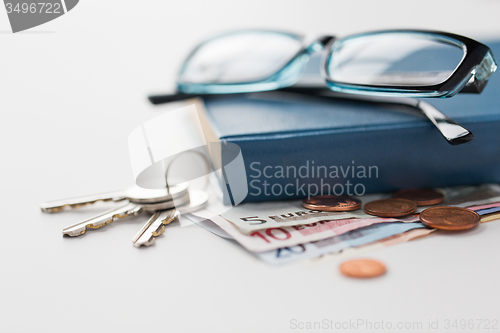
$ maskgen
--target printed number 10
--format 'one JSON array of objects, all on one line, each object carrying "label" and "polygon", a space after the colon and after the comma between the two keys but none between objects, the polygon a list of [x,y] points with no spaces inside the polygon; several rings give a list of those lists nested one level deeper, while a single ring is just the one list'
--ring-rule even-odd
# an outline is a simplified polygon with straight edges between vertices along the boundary
[{"label": "printed number 10", "polygon": [[291,234],[287,231],[281,228],[270,228],[265,230],[265,235],[264,235],[258,231],[251,233],[250,236],[254,236],[259,237],[265,241],[265,242],[269,243],[271,242],[267,239],[266,235],[273,239],[278,240],[285,240],[291,238]]}]

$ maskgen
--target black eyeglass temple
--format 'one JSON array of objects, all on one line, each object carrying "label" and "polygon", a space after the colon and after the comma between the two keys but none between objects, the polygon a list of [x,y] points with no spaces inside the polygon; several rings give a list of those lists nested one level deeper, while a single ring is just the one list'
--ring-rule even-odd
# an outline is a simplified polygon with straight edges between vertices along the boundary
[{"label": "black eyeglass temple", "polygon": [[[188,94],[179,92],[174,94],[152,95],[147,97],[151,103],[156,105],[166,103],[184,100],[199,97],[203,98],[206,97],[223,96],[234,95],[236,94]],[[328,92],[332,92],[326,87],[318,87],[296,86],[292,86],[290,87],[282,88],[275,91],[280,91],[291,92],[305,95],[314,96],[322,95],[323,96],[328,95]],[[487,81],[470,80],[459,93],[469,93],[476,94],[481,93],[486,85]],[[245,93],[237,93],[240,94],[247,94]]]},{"label": "black eyeglass temple", "polygon": [[[474,137],[471,132],[443,114],[437,109],[430,104],[424,101],[411,98],[386,98],[367,96],[356,96],[339,94],[334,92],[327,88],[303,87],[289,87],[274,91],[290,92],[319,97],[324,98],[339,98],[354,100],[358,102],[399,104],[402,105],[408,105],[429,119],[436,127],[447,141],[452,145],[459,145],[471,141]],[[176,93],[178,94],[149,96],[149,100],[154,104],[160,104],[175,101],[179,101],[196,97],[204,97],[225,96],[221,94],[192,94]]]},{"label": "black eyeglass temple", "polygon": [[184,100],[192,98],[201,97],[206,97],[213,96],[213,94],[188,94],[177,92],[179,93],[170,94],[154,95],[148,96],[149,101],[153,104],[155,105]]},{"label": "black eyeglass temple", "polygon": [[[155,105],[178,101],[199,97],[203,98],[207,97],[224,96],[237,95],[235,94],[188,94],[179,92],[172,94],[155,95],[147,96],[150,102]],[[288,87],[276,90],[274,91],[280,91],[291,92],[306,95],[314,96],[327,94],[330,90],[325,87]],[[245,93],[238,93],[241,94],[247,94]]]}]

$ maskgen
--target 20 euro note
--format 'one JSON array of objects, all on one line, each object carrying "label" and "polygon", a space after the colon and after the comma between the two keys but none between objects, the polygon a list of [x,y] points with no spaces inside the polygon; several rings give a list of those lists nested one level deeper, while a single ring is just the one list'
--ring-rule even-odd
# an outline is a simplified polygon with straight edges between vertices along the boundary
[{"label": "20 euro note", "polygon": [[422,223],[416,222],[414,223],[381,223],[351,231],[341,235],[317,241],[304,244],[300,244],[293,246],[280,248],[276,250],[257,253],[256,255],[262,260],[270,264],[280,264],[316,257],[327,254],[340,252],[348,248],[360,246],[384,239],[416,229],[425,229],[429,234],[433,229],[427,229]]},{"label": "20 euro note", "polygon": [[346,257],[357,256],[364,253],[378,250],[387,247],[410,241],[414,239],[423,237],[428,235],[437,230],[436,229],[416,228],[400,234],[395,235],[367,244],[361,246],[348,248],[344,251],[327,254],[312,258],[306,259],[303,263],[310,265],[314,265],[321,264],[328,261],[334,260],[345,259]]},{"label": "20 euro note", "polygon": [[[381,218],[363,219],[348,219],[328,221],[321,221],[308,224],[288,227],[283,227],[269,228],[255,231],[247,235],[243,234],[230,222],[220,216],[209,218],[211,220],[235,239],[239,243],[248,250],[254,252],[261,252],[273,250],[284,247],[288,247],[296,245],[324,239],[343,234],[350,231],[378,223],[395,222],[414,222],[418,221],[418,217],[411,216],[404,219]],[[202,209],[196,213],[200,216],[207,214]]]}]

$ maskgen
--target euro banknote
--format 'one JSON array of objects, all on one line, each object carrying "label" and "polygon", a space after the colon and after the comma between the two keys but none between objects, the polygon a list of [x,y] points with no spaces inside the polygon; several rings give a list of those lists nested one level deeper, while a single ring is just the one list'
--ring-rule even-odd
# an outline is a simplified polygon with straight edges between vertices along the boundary
[{"label": "euro banknote", "polygon": [[500,207],[492,207],[492,208],[476,210],[475,211],[481,216],[498,212],[500,211]]},{"label": "euro banknote", "polygon": [[494,214],[489,214],[481,216],[481,223],[489,222],[493,221],[498,220],[500,219],[500,213],[492,213]]},{"label": "euro banknote", "polygon": [[[475,206],[485,205],[493,203],[500,203],[500,186],[496,184],[484,184],[477,186],[467,186],[443,188],[437,189],[444,194],[445,199],[443,203],[439,204],[441,206],[451,206],[467,208]],[[420,211],[427,207],[419,208]]]},{"label": "euro banknote", "polygon": [[[194,215],[209,219],[215,216],[220,215],[233,224],[244,234],[250,234],[256,231],[264,229],[294,226],[319,222],[328,220],[359,219],[373,219],[377,217],[366,214],[362,209],[350,212],[337,212],[315,211],[304,208],[301,200],[292,200],[290,201],[277,201],[253,203],[246,203],[230,208],[219,203],[211,203],[207,209],[211,212],[210,215],[200,216],[198,212],[193,213]],[[445,200],[441,205],[450,205],[460,207],[464,207],[485,205],[500,202],[500,186],[493,184],[484,184],[486,185],[443,188],[437,189],[445,195]],[[391,195],[386,193],[384,194],[375,194],[365,195],[359,198],[364,204],[371,201],[383,198],[387,198]],[[429,207],[418,207],[417,212],[418,213]]]},{"label": "euro banknote", "polygon": [[281,264],[316,257],[327,254],[340,252],[348,248],[360,246],[401,234],[414,229],[423,228],[427,229],[422,223],[416,222],[414,223],[382,223],[354,230],[341,235],[317,241],[304,244],[299,244],[294,246],[281,248],[271,251],[261,252],[256,254],[260,259],[270,264]]},{"label": "euro banknote", "polygon": [[[300,225],[288,227],[275,227],[255,231],[247,235],[242,233],[230,222],[220,216],[214,216],[211,220],[231,236],[239,243],[248,250],[252,252],[260,252],[269,251],[284,247],[288,247],[320,240],[343,234],[350,231],[378,223],[399,222],[400,220],[389,218],[355,219],[349,219],[315,222],[304,225]],[[406,218],[405,222],[409,223],[418,221],[418,217]],[[198,212],[203,216],[203,211]]]},{"label": "euro banknote", "polygon": [[436,229],[416,228],[403,233],[399,234],[368,244],[356,247],[352,247],[340,252],[332,253],[304,260],[303,263],[307,265],[316,265],[331,261],[343,260],[349,257],[364,255],[366,253],[382,249],[391,246],[410,241],[414,239],[424,237],[434,232]]},{"label": "euro banknote", "polygon": [[474,210],[476,210],[474,211],[480,210],[492,208],[500,207],[500,202],[495,202],[493,203],[481,205],[471,206],[466,207],[469,209]]},{"label": "euro banknote", "polygon": [[[224,218],[234,224],[243,234],[250,234],[258,230],[281,227],[286,227],[313,223],[327,220],[360,219],[373,219],[377,217],[367,214],[362,210],[347,212],[336,212],[318,211],[307,209],[302,206],[302,200],[291,200],[287,201],[276,201],[253,203],[247,203],[239,205],[220,214]],[[379,194],[360,197],[363,203],[366,202],[379,199],[387,196]],[[196,211],[193,215],[199,215]]]}]

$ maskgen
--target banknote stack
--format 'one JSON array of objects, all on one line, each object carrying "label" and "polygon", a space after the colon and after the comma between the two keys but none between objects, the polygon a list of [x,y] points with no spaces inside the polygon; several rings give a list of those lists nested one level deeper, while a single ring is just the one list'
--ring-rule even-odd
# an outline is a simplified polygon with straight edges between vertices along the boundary
[{"label": "banknote stack", "polygon": [[[364,251],[402,243],[418,237],[423,237],[436,230],[421,223],[419,213],[428,208],[420,205],[413,214],[396,218],[379,217],[368,214],[362,209],[342,212],[313,210],[305,208],[302,200],[261,202],[262,203],[248,203],[229,208],[214,200],[207,208],[187,216],[191,220],[222,236],[233,239],[260,259],[270,264],[279,264],[314,258],[324,258],[355,251]],[[500,218],[500,186],[495,184],[435,189],[444,195],[444,201],[438,205],[467,208],[479,214],[483,223]],[[372,194],[359,197],[363,205],[372,201],[392,197],[392,194]]]}]

